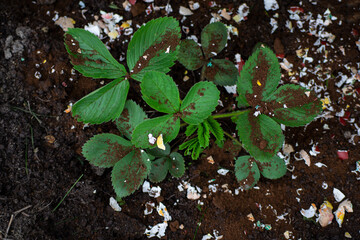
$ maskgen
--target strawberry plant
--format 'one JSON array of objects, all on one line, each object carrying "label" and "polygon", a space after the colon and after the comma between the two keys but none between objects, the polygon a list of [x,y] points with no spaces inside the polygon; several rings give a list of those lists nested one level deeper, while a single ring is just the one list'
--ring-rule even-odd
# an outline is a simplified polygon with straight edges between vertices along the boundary
[{"label": "strawberry plant", "polygon": [[277,88],[281,78],[280,70],[278,61],[275,55],[269,48],[260,43],[245,64],[238,79],[237,84],[238,98],[237,96],[238,107],[246,109],[237,113],[232,119],[236,124],[238,134],[244,148],[252,155],[239,157],[236,161],[235,173],[238,180],[243,182],[247,188],[253,186],[258,180],[261,172],[264,177],[272,179],[279,178],[285,174],[286,168],[283,160],[276,156],[284,141],[284,136],[282,132],[280,124],[292,127],[302,126],[312,121],[321,111],[321,101],[317,98],[313,92],[294,84],[286,84]]},{"label": "strawberry plant", "polygon": [[186,39],[181,41],[178,57],[178,61],[189,70],[195,70],[201,68],[201,78],[211,81],[220,86],[231,85],[235,84],[238,73],[237,69],[232,62],[226,59],[219,59],[213,58],[223,50],[226,44],[228,35],[226,26],[220,22],[215,22],[210,24],[209,24],[202,30],[201,37],[201,48],[193,39]]},{"label": "strawberry plant", "polygon": [[[127,55],[127,68],[114,59],[101,41],[94,35],[82,29],[70,29],[65,35],[65,45],[75,69],[87,77],[113,79],[106,85],[85,96],[73,105],[72,114],[77,120],[86,123],[97,124],[113,120],[121,135],[107,133],[99,134],[93,137],[84,144],[82,152],[85,158],[92,164],[99,167],[112,168],[111,181],[117,196],[121,198],[132,194],[143,182],[146,178],[153,182],[159,182],[165,179],[168,173],[175,177],[181,177],[185,171],[184,157],[176,151],[171,152],[169,143],[179,135],[181,127],[187,125],[185,135],[189,138],[179,146],[179,150],[184,150],[184,155],[191,155],[192,159],[198,159],[202,151],[210,145],[210,135],[214,135],[217,145],[222,146],[225,135],[234,138],[222,129],[217,119],[230,116],[236,125],[243,148],[247,150],[250,155],[238,157],[235,166],[235,174],[239,182],[248,188],[254,185],[259,179],[261,173],[264,177],[272,179],[279,178],[285,174],[286,168],[283,160],[275,155],[285,141],[279,123],[289,126],[300,126],[312,121],[321,110],[321,103],[311,92],[296,85],[284,85],[277,88],[280,80],[279,64],[275,55],[269,48],[259,45],[244,66],[240,77],[233,63],[224,59],[211,59],[225,47],[227,36],[226,27],[220,23],[210,24],[204,28],[201,39],[204,56],[196,43],[189,40],[182,41],[178,58],[180,62],[191,69],[203,67],[203,74],[209,81],[201,81],[193,85],[182,100],[177,86],[172,77],[166,74],[177,58],[180,38],[180,30],[178,22],[169,16],[152,20],[138,30],[134,35],[128,46]],[[237,100],[240,111],[213,115],[221,94],[213,82],[219,85],[230,85],[236,82],[239,95]],[[135,102],[126,98],[130,87],[129,81],[139,82],[142,99],[156,112],[155,117],[149,118],[144,110]],[[194,53],[200,53],[201,58],[195,59]]]}]

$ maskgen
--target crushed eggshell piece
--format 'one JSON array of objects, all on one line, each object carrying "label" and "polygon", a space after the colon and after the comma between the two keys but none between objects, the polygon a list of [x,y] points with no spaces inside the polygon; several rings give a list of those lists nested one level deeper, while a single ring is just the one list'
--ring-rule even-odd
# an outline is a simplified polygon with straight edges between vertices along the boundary
[{"label": "crushed eggshell piece", "polygon": [[156,141],[157,145],[158,148],[163,150],[167,149],[166,148],[163,141],[163,136],[164,135],[160,134]]},{"label": "crushed eggshell piece", "polygon": [[339,189],[335,188],[333,190],[333,194],[335,199],[337,202],[341,202],[345,197],[345,196]]},{"label": "crushed eggshell piece", "polygon": [[331,223],[334,217],[333,213],[332,212],[333,207],[330,202],[326,201],[324,201],[324,202],[321,206],[319,210],[319,217],[317,220],[322,227],[325,227]]},{"label": "crushed eggshell piece", "polygon": [[215,162],[212,156],[208,156],[210,157],[207,157],[208,163],[212,164],[216,163]]},{"label": "crushed eggshell piece", "polygon": [[306,165],[309,166],[311,165],[311,162],[309,154],[304,150],[301,150],[300,153],[301,157],[305,160]]},{"label": "crushed eggshell piece", "polygon": [[313,202],[310,207],[308,208],[310,209],[302,209],[300,212],[303,216],[307,218],[311,218],[314,217],[317,209],[315,204]]},{"label": "crushed eggshell piece", "polygon": [[122,210],[117,201],[112,197],[110,197],[109,201],[109,205],[111,206],[114,211],[118,211],[118,212]]}]

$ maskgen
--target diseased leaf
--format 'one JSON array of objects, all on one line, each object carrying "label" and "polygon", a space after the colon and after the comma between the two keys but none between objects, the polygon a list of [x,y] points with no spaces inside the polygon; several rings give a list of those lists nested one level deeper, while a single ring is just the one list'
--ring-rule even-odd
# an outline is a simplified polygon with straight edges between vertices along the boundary
[{"label": "diseased leaf", "polygon": [[237,81],[238,71],[234,64],[230,61],[226,59],[211,59],[207,65],[205,72],[205,76],[208,80],[213,82],[217,85],[224,86],[228,86],[235,85]]},{"label": "diseased leaf", "polygon": [[211,116],[204,121],[204,122],[208,127],[210,131],[215,137],[217,142],[220,143],[224,140],[224,132],[219,123]]},{"label": "diseased leaf", "polygon": [[72,114],[78,121],[86,123],[97,124],[117,119],[123,111],[129,88],[129,84],[128,80],[116,79],[104,86],[92,92],[76,102],[72,108]]},{"label": "diseased leaf", "polygon": [[197,125],[210,116],[211,112],[213,112],[218,104],[220,93],[214,84],[210,82],[199,82],[194,85],[189,91],[186,96],[181,105],[180,110],[182,114],[182,118],[185,122],[189,124],[193,124]]},{"label": "diseased leaf", "polygon": [[130,152],[134,149],[130,141],[128,141],[119,136],[113,134],[105,133],[96,135],[89,140],[83,145],[82,150],[83,155],[92,165],[105,168],[114,166],[114,165]]},{"label": "diseased leaf", "polygon": [[209,58],[215,56],[220,52],[222,51],[226,44],[228,35],[226,26],[223,23],[219,22],[215,22],[210,24],[209,24],[202,30],[201,37],[201,44],[206,58]]},{"label": "diseased leaf", "polygon": [[191,70],[195,70],[199,68],[204,65],[203,53],[202,52],[200,47],[194,40],[190,39],[185,39],[181,41],[178,56],[178,60],[186,69]]},{"label": "diseased leaf", "polygon": [[74,66],[74,68],[82,74],[87,77],[98,78],[106,78],[111,79],[120,78],[126,75],[126,70],[124,66],[114,59],[106,47],[100,40],[98,37],[86,30],[78,28],[69,28],[65,35],[65,46],[70,56],[71,62]]},{"label": "diseased leaf", "polygon": [[162,133],[164,143],[167,143],[171,141],[176,138],[180,129],[180,119],[177,117],[169,114],[163,116],[151,119],[146,120],[137,126],[133,132],[132,138],[132,142],[136,147],[141,148],[151,148],[156,147],[156,143],[152,144],[149,140],[149,134],[151,134],[154,138],[158,138]]},{"label": "diseased leaf", "polygon": [[260,178],[260,172],[258,167],[256,163],[251,157],[251,156],[246,155],[248,156],[242,156],[237,159],[235,165],[235,175],[237,179],[241,186],[243,186],[246,190],[252,187],[257,183]]},{"label": "diseased leaf", "polygon": [[151,170],[149,174],[149,180],[152,182],[157,183],[162,181],[166,178],[168,171],[170,167],[170,159],[167,157],[162,157],[153,161],[151,166]]},{"label": "diseased leaf", "polygon": [[147,119],[147,115],[146,114],[141,107],[131,100],[127,100],[125,104],[124,110],[118,119],[116,119],[116,125],[121,134],[131,140],[131,136],[135,127],[146,119]]},{"label": "diseased leaf", "polygon": [[287,126],[295,127],[304,125],[312,121],[315,117],[319,115],[322,110],[322,106],[321,101],[317,98],[313,92],[302,87],[297,85],[291,84],[287,84],[280,87],[271,95],[266,99],[266,103],[268,108],[275,116],[271,116],[274,120]]},{"label": "diseased leaf", "polygon": [[276,179],[280,178],[285,175],[287,170],[284,160],[279,157],[276,155],[274,156],[273,156],[270,162],[262,163],[259,164],[259,168],[262,175],[267,178],[270,179]]},{"label": "diseased leaf", "polygon": [[148,154],[150,154],[156,157],[164,157],[169,156],[171,149],[170,145],[166,143],[165,146],[165,150],[160,149],[158,148],[154,148],[146,150]]},{"label": "diseased leaf", "polygon": [[179,111],[180,105],[180,100],[178,88],[172,78],[164,73],[160,72],[151,71],[146,73],[140,85],[141,89],[142,97],[147,104],[154,109],[161,112],[168,113],[175,113]]},{"label": "diseased leaf", "polygon": [[114,168],[113,168],[111,177],[112,179],[112,184],[117,196],[121,198],[128,196],[138,189],[150,172],[151,166],[151,162],[147,155],[143,150],[135,149],[115,164]]},{"label": "diseased leaf", "polygon": [[207,124],[202,123],[198,125],[197,136],[198,134],[199,143],[201,147],[205,148],[209,146],[210,132]]},{"label": "diseased leaf", "polygon": [[237,126],[239,137],[242,142],[244,148],[258,161],[262,162],[266,162],[270,161],[273,156],[278,152],[284,141],[284,136],[281,129],[280,125],[273,120],[269,117],[261,113],[258,117],[253,116],[254,110],[247,110],[237,117],[233,119]]},{"label": "diseased leaf", "polygon": [[181,154],[177,153],[178,152],[174,152],[170,154],[170,156],[169,160],[170,164],[169,171],[172,176],[177,178],[182,177],[185,172],[185,164],[184,159]]},{"label": "diseased leaf", "polygon": [[158,71],[167,73],[173,65],[177,57],[178,47],[177,49],[180,39],[180,29],[178,21],[174,18],[170,17],[164,17],[155,19],[148,22],[137,31],[134,34],[128,46],[127,55],[127,62],[131,75],[135,80],[141,81],[145,73],[149,71]]},{"label": "diseased leaf", "polygon": [[[237,99],[240,105],[244,105],[246,99],[250,105],[255,106],[272,94],[276,89],[281,77],[280,69],[278,61],[275,54],[267,47],[263,46],[257,48],[253,54],[249,58],[244,65],[237,83],[237,89],[239,96]],[[256,98],[252,97],[256,94]]]}]

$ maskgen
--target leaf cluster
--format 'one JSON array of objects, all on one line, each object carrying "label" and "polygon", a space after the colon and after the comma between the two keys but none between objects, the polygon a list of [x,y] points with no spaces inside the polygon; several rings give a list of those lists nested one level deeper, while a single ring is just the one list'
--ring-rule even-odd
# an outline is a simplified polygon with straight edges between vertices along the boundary
[{"label": "leaf cluster", "polygon": [[311,91],[298,85],[290,84],[286,84],[278,87],[280,81],[281,75],[278,61],[275,54],[267,47],[260,43],[246,62],[237,81],[237,87],[238,95],[237,100],[239,108],[247,107],[248,109],[232,119],[235,122],[239,137],[244,147],[256,161],[251,161],[249,166],[248,161],[249,157],[242,157],[237,160],[236,176],[240,182],[247,177],[257,181],[259,174],[259,169],[266,178],[277,178],[285,174],[284,165],[284,161],[280,161],[276,155],[284,141],[284,136],[282,132],[280,124],[291,127],[302,126],[312,121],[321,111],[321,102]]},{"label": "leaf cluster", "polygon": [[178,50],[178,46],[180,39],[180,28],[177,20],[170,17],[164,17],[149,21],[146,25],[141,27],[133,36],[128,46],[126,58],[129,73],[124,66],[114,59],[103,43],[93,34],[83,29],[77,28],[70,28],[65,35],[65,46],[68,52],[74,68],[87,77],[100,78],[115,79],[106,85],[98,89],[84,97],[75,103],[72,109],[72,114],[77,120],[85,123],[98,124],[117,119],[123,111],[129,89],[129,79],[133,79],[137,81],[141,82],[147,72],[156,71],[167,73],[174,64],[177,57]]},{"label": "leaf cluster", "polygon": [[210,133],[214,136],[218,145],[221,146],[223,145],[224,137],[224,132],[219,123],[211,116],[205,120],[201,123],[197,125],[188,125],[185,134],[186,136],[192,138],[179,146],[179,150],[185,150],[183,155],[190,155],[193,160],[197,160],[203,150],[209,146],[210,142]]},{"label": "leaf cluster", "polygon": [[[256,48],[244,66],[240,76],[233,63],[225,59],[213,59],[225,47],[227,39],[227,29],[223,23],[213,23],[206,26],[201,33],[201,47],[192,40],[183,40],[180,45],[180,29],[178,21],[170,17],[164,17],[149,21],[136,32],[129,44],[126,58],[127,68],[115,60],[102,42],[94,35],[82,29],[69,29],[65,36],[65,45],[75,69],[87,77],[113,79],[107,84],[84,97],[74,104],[72,114],[78,121],[95,124],[114,120],[121,136],[105,133],[94,136],[84,145],[82,153],[91,164],[99,167],[112,168],[112,183],[118,197],[126,197],[139,188],[146,177],[155,182],[161,182],[169,173],[174,177],[181,177],[185,170],[184,158],[178,152],[171,152],[169,143],[179,135],[181,121],[188,125],[185,132],[187,140],[178,147],[194,159],[198,159],[202,151],[209,146],[211,133],[215,138],[217,145],[222,146],[224,138],[224,132],[220,125],[211,115],[218,104],[220,93],[215,84],[223,86],[237,84],[238,93],[237,102],[240,109],[247,108],[232,118],[236,126],[240,140],[250,155],[240,157],[236,160],[235,174],[239,182],[246,188],[252,187],[259,179],[261,173],[265,178],[275,179],[285,175],[286,165],[276,154],[285,140],[279,124],[293,127],[307,124],[321,112],[321,103],[312,92],[297,85],[288,84],[278,87],[280,79],[280,68],[275,54],[268,48],[261,44]],[[201,81],[193,85],[184,98],[180,99],[179,89],[171,76],[167,74],[176,59],[191,71],[202,67],[202,73],[210,82]],[[141,97],[148,105],[159,113],[156,118],[149,118],[142,108],[132,100],[127,100],[131,79],[140,83]]]},{"label": "leaf cluster", "polygon": [[210,24],[209,24],[202,30],[201,37],[201,48],[193,39],[186,39],[181,41],[178,57],[178,61],[189,70],[194,70],[202,68],[202,76],[220,86],[233,85],[235,84],[238,73],[237,69],[232,62],[226,59],[219,59],[213,58],[224,49],[227,41],[228,34],[226,26],[220,22],[215,22]]}]

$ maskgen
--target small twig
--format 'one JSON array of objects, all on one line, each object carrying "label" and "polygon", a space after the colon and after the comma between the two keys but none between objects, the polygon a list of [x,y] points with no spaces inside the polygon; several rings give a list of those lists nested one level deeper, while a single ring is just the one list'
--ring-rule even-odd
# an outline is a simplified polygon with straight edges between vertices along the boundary
[{"label": "small twig", "polygon": [[26,140],[25,153],[25,170],[27,175],[29,174],[28,171],[28,139],[26,136]]},{"label": "small twig", "polygon": [[21,209],[16,211],[12,214],[11,215],[10,222],[9,220],[8,226],[5,233],[4,239],[6,239],[10,230],[12,223],[14,220],[15,216],[21,212],[25,211],[26,210],[31,207],[33,206],[31,205],[29,205]]},{"label": "small twig", "polygon": [[15,212],[14,213],[15,216],[21,212],[25,211],[26,210],[31,207],[33,206],[31,205],[29,205],[25,207],[19,210],[18,210]]},{"label": "small twig", "polygon": [[4,238],[6,239],[8,235],[11,225],[14,219],[14,214],[12,214],[10,220],[8,224],[8,226],[6,230]]},{"label": "small twig", "polygon": [[58,204],[52,211],[52,212],[56,211],[56,210],[61,204],[70,192],[80,180],[83,176],[83,174],[81,174],[81,175],[77,180],[68,191]]}]

